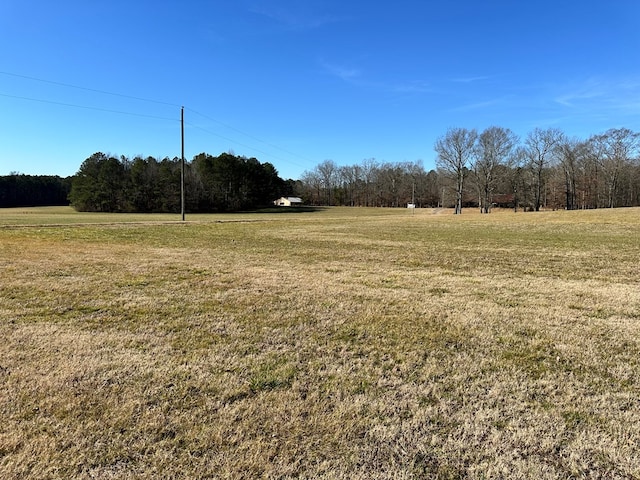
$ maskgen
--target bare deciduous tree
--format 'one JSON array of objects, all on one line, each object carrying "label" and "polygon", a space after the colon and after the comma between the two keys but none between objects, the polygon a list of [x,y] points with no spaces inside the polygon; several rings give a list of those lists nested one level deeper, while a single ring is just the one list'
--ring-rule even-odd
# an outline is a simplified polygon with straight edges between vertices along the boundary
[{"label": "bare deciduous tree", "polygon": [[568,210],[578,209],[579,205],[578,192],[581,168],[587,155],[587,147],[585,143],[577,139],[565,139],[558,145],[558,153],[559,165],[561,169],[564,188],[565,200],[565,208]]},{"label": "bare deciduous tree", "polygon": [[475,161],[473,165],[474,176],[479,192],[479,197],[480,209],[482,213],[489,213],[492,205],[492,198],[497,179],[496,176],[501,167],[506,165],[518,141],[518,137],[510,130],[505,128],[493,126],[483,131],[478,138],[475,154]]},{"label": "bare deciduous tree", "polygon": [[[521,145],[509,128],[490,127],[478,135],[475,130],[452,128],[435,143],[437,170],[426,172],[420,162],[379,162],[374,159],[366,159],[355,165],[338,167],[334,162],[329,160],[304,173],[295,190],[308,202],[315,205],[338,205],[400,207],[407,203],[414,203],[418,206],[438,206],[455,197],[455,214],[461,213],[462,206],[474,200],[465,194],[468,189],[467,174],[478,189],[478,206],[487,214],[494,204],[539,210],[542,206],[567,209],[630,206],[640,205],[640,134],[626,129],[614,129],[591,137],[588,141],[569,139],[558,129],[534,129]],[[447,186],[453,186],[452,195],[445,196]]]},{"label": "bare deciduous tree", "polygon": [[617,195],[620,184],[621,175],[626,165],[630,164],[635,155],[637,155],[640,147],[640,134],[625,128],[612,129],[602,134],[592,137],[591,141],[595,155],[604,178],[606,193],[606,206],[611,208],[616,206]]},{"label": "bare deciduous tree", "polygon": [[304,171],[301,177],[302,182],[305,187],[305,191],[303,194],[311,205],[321,205],[323,201],[322,189],[323,185],[322,179],[319,173],[315,169],[312,171]]},{"label": "bare deciduous tree", "polygon": [[553,161],[559,144],[563,138],[563,134],[559,129],[549,128],[544,130],[536,128],[526,137],[525,144],[529,166],[533,175],[534,186],[534,207],[535,211],[539,211],[542,203],[542,196],[546,171]]},{"label": "bare deciduous tree", "polygon": [[360,168],[357,164],[352,166],[343,166],[338,169],[338,182],[343,192],[343,199],[342,204],[352,206],[358,205],[358,186],[360,182]]},{"label": "bare deciduous tree", "polygon": [[437,154],[437,158],[436,163],[439,168],[453,176],[455,180],[456,203],[455,204],[455,214],[462,214],[462,201],[464,189],[464,181],[474,149],[477,137],[477,132],[475,129],[457,128],[450,128],[444,136],[437,139],[434,148]]},{"label": "bare deciduous tree", "polygon": [[333,191],[336,186],[338,167],[333,160],[325,160],[316,167],[316,169],[321,178],[325,194],[325,201],[327,205],[331,205],[333,202]]},{"label": "bare deciduous tree", "polygon": [[377,160],[373,158],[363,160],[361,169],[364,193],[364,206],[373,206],[373,186],[378,168],[378,164]]}]

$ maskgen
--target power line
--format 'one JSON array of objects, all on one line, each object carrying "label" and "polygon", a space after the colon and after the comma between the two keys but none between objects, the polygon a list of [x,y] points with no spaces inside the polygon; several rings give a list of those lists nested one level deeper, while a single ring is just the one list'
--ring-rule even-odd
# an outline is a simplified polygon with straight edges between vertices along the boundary
[{"label": "power line", "polygon": [[50,104],[83,109],[100,111],[105,112],[133,116],[163,120],[174,121],[180,121],[177,119],[157,116],[153,115],[122,111],[97,107],[82,105],[60,102],[13,95],[0,93],[0,96],[4,97]]},{"label": "power line", "polygon": [[242,131],[225,123],[187,107],[186,109],[209,120],[219,124],[227,128],[247,137],[271,147],[293,156],[304,159],[309,160],[302,156],[285,149],[269,142],[260,139],[248,133]]},{"label": "power line", "polygon": [[[152,115],[136,113],[83,105],[47,100],[21,96],[12,95],[0,93],[2,97],[17,99],[62,106],[76,108],[133,116],[148,118],[171,121],[181,121],[173,118],[163,117]],[[185,122],[185,124],[209,134],[236,144],[254,151],[298,166],[302,166],[281,157],[269,153],[220,134],[214,132],[189,122]]]},{"label": "power line", "polygon": [[[211,131],[207,129],[197,125],[187,122],[184,124],[202,131],[206,133],[228,141],[240,146],[268,156],[281,161],[286,162],[293,165],[304,168],[304,166],[302,165],[284,158],[259,149],[230,138]],[[187,109],[185,106],[185,109],[189,110],[191,109]]]},{"label": "power line", "polygon": [[111,92],[108,91],[90,88],[54,81],[23,75],[8,72],[0,71],[0,74],[13,77],[26,79],[39,82],[44,83],[87,91],[107,95],[114,96],[163,105],[179,108],[179,105],[162,101],[129,95]]},{"label": "power line", "polygon": [[[265,141],[259,138],[207,115],[187,107],[182,107],[178,104],[146,98],[91,88],[19,74],[4,71],[0,71],[1,75],[9,76],[59,86],[113,96],[178,108],[182,108],[253,140],[292,156],[310,161],[309,159],[288,150],[272,143]],[[83,109],[133,116],[173,121],[181,121],[176,119],[158,116],[83,105],[27,97],[0,93],[4,97]],[[294,165],[304,168],[301,164],[294,162],[216,133],[191,123],[185,123],[188,125],[209,134],[226,140],[254,151],[288,163]]]}]

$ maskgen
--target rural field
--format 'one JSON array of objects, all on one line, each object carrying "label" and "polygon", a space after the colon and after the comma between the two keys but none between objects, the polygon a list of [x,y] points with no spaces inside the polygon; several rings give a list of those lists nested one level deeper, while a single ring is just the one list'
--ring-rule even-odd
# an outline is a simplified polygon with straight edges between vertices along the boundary
[{"label": "rural field", "polygon": [[455,217],[451,211],[347,208],[224,215],[188,215],[184,224],[177,215],[78,214],[69,208],[0,209],[0,479],[300,478],[305,479],[640,479],[640,209],[478,214],[470,209]]}]

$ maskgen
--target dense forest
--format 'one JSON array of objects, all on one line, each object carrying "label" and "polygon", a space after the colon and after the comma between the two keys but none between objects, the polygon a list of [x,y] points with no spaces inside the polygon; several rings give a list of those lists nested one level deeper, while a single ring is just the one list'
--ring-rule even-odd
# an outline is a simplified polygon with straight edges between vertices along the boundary
[{"label": "dense forest", "polygon": [[575,209],[632,206],[640,206],[640,134],[627,129],[612,129],[584,140],[568,138],[558,129],[535,129],[522,141],[507,128],[491,127],[480,133],[473,129],[451,128],[435,142],[437,170],[426,171],[419,162],[389,163],[368,159],[354,165],[339,166],[329,159],[304,173],[297,185],[297,194],[311,205],[329,205],[403,207],[412,202],[418,207],[454,207],[459,214],[463,206],[479,208],[486,214],[495,206],[536,211],[543,209]]},{"label": "dense forest", "polygon": [[[85,160],[74,177],[34,176],[14,173],[0,177],[0,207],[50,206],[72,204],[77,211],[112,212],[181,212],[181,175],[182,161],[178,158],[164,158],[159,160],[152,157],[130,159],[124,156],[117,157],[98,152]],[[256,158],[248,158],[226,153],[217,156],[201,153],[185,164],[185,206],[187,212],[224,212],[245,210],[270,205],[277,197],[293,194],[295,182],[282,180],[271,163],[260,163]]]},{"label": "dense forest", "polygon": [[4,176],[0,176],[0,208],[13,207],[42,206],[69,205],[68,197],[71,187],[71,178],[62,178],[58,176],[37,176],[14,173]]},{"label": "dense forest", "polygon": [[[157,160],[152,157],[118,158],[100,153],[96,153],[84,161],[72,181],[69,198],[74,208],[80,211],[109,212],[179,212],[181,208],[181,162],[179,158]],[[226,153],[217,156],[201,153],[185,164],[184,180],[185,184],[185,209],[189,212],[223,212],[245,210],[267,205],[279,196],[291,193],[289,184],[280,178],[275,168],[269,163],[260,163],[257,159],[241,157]]]}]

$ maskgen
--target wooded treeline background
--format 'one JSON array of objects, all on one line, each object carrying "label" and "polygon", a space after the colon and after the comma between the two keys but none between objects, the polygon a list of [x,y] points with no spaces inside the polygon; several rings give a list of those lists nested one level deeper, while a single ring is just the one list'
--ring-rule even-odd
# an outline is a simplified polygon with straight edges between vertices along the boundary
[{"label": "wooded treeline background", "polygon": [[[67,178],[13,174],[0,178],[0,206],[7,207],[72,204],[77,211],[105,212],[119,212],[168,213],[181,211],[181,162],[179,158],[172,158],[136,157],[132,159],[122,156],[118,157],[98,152],[85,159],[75,176]],[[257,159],[237,156],[227,153],[217,156],[201,153],[185,164],[185,200],[187,212],[220,212],[246,210],[268,205],[279,196],[293,194],[293,183],[282,180],[271,163],[260,163]]]},{"label": "wooded treeline background", "polygon": [[[406,207],[410,202],[419,207],[454,207],[457,214],[465,207],[479,208],[488,214],[493,206],[526,210],[600,208],[607,207],[640,206],[640,134],[624,128],[612,129],[584,140],[569,138],[558,129],[535,129],[522,141],[510,129],[491,127],[479,133],[475,129],[452,128],[435,141],[436,169],[426,171],[420,162],[380,162],[371,158],[354,165],[338,166],[333,160],[326,160],[303,174],[299,180],[282,180],[272,164],[228,153],[212,156],[203,152],[185,164],[185,198],[187,212],[223,212],[253,209],[268,205],[281,196],[299,196],[306,205],[320,206],[338,205],[346,206]],[[76,175],[67,178],[13,174],[0,178],[0,207],[71,204],[79,211],[114,212],[180,212],[181,159],[142,157],[129,158],[96,153],[84,161]]]},{"label": "wooded treeline background", "polygon": [[491,127],[480,133],[473,129],[451,128],[435,142],[437,170],[425,171],[419,162],[388,163],[369,159],[355,165],[339,166],[329,159],[303,174],[297,186],[299,196],[311,205],[333,205],[403,207],[412,202],[418,207],[454,207],[459,214],[463,206],[479,208],[487,214],[493,206],[531,210],[550,209],[569,209],[640,206],[640,135],[627,129],[613,129],[585,140],[569,138],[557,129],[534,129],[522,142],[511,130],[501,127]]},{"label": "wooded treeline background", "polygon": [[[96,153],[83,162],[77,174],[73,177],[69,200],[78,211],[111,212],[179,212],[181,208],[181,162],[179,158],[157,160],[153,157],[129,159],[125,157],[118,158],[100,153]],[[194,157],[191,162],[185,162],[185,209],[190,212],[222,212],[252,209],[270,204],[273,200],[284,193],[291,194],[288,184],[278,176],[276,169],[269,163],[260,163],[257,159],[237,156],[227,153],[216,156],[203,153]]]},{"label": "wooded treeline background", "polygon": [[0,208],[12,207],[35,206],[48,206],[65,205],[69,204],[68,196],[70,192],[72,177],[46,176],[39,176],[27,175],[16,173],[12,173],[6,176],[0,176]]},{"label": "wooded treeline background", "polygon": [[[152,157],[137,157],[131,160],[126,157],[117,158],[100,153],[96,153],[84,161],[77,174],[73,177],[69,199],[76,210],[98,212],[179,212],[181,208],[181,162],[179,158],[157,160]],[[288,184],[279,177],[275,167],[269,163],[260,163],[257,159],[242,157],[226,153],[216,156],[202,153],[195,156],[191,162],[185,162],[185,209],[190,212],[225,212],[251,209],[267,205],[284,193],[291,194]]]}]

